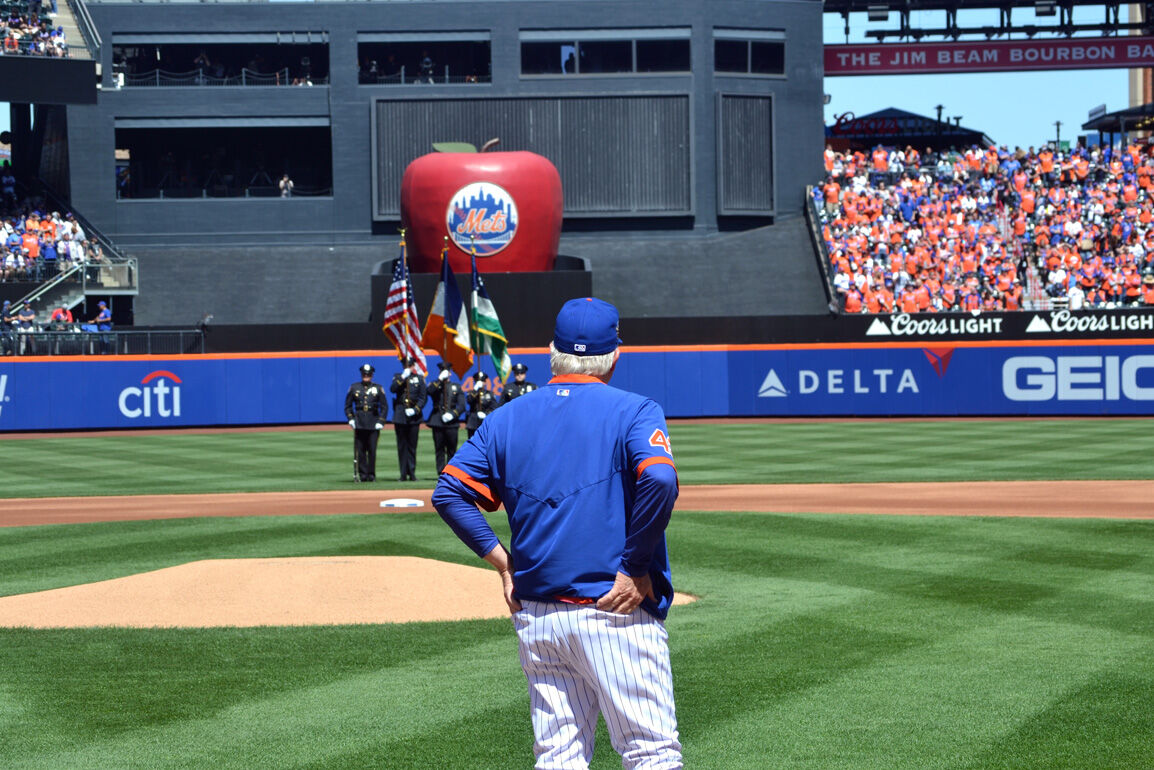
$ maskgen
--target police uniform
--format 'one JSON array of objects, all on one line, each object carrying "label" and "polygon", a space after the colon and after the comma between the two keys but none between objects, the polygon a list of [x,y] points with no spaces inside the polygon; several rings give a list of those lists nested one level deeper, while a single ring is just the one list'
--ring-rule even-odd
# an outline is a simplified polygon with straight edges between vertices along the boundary
[{"label": "police uniform", "polygon": [[470,439],[486,417],[498,407],[497,399],[485,386],[488,377],[482,372],[478,372],[474,378],[474,388],[467,396],[467,402],[469,410],[466,423],[467,435]]},{"label": "police uniform", "polygon": [[0,355],[8,356],[15,354],[14,334],[16,315],[9,300],[4,300],[2,309],[0,309]]},{"label": "police uniform", "polygon": [[[517,381],[515,378],[514,381],[506,385],[502,394],[502,404],[508,403],[515,398],[530,392],[536,390],[537,386],[533,383],[526,381]],[[514,375],[524,375],[527,371],[527,366],[522,363],[517,363],[512,368]]]},{"label": "police uniform", "polygon": [[387,403],[383,387],[370,379],[375,372],[374,366],[366,363],[360,369],[362,379],[350,386],[346,396],[344,409],[345,415],[354,431],[354,445],[355,471],[360,481],[375,481],[376,450],[380,432],[387,417]]},{"label": "police uniform", "polygon": [[427,389],[432,406],[427,425],[432,429],[436,458],[436,469],[438,476],[455,453],[458,446],[460,419],[466,410],[466,398],[460,384],[451,380],[451,365],[442,361],[439,365],[442,374],[428,384]]},{"label": "police uniform", "polygon": [[414,370],[415,361],[410,357],[403,360],[405,370],[394,375],[389,390],[394,394],[393,407],[393,420],[396,438],[400,476],[399,480],[403,481],[410,480],[415,481],[416,455],[423,410],[427,402],[427,391],[425,382],[420,373]]}]

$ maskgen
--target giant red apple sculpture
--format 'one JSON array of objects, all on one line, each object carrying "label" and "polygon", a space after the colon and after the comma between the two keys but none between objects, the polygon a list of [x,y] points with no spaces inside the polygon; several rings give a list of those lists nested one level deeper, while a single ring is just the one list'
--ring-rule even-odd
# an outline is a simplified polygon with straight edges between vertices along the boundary
[{"label": "giant red apple sculpture", "polygon": [[470,270],[471,249],[476,248],[478,272],[552,271],[556,259],[563,215],[563,201],[560,175],[549,159],[529,151],[475,152],[470,145],[434,145],[454,151],[438,151],[416,158],[404,171],[401,190],[401,214],[412,272],[439,272],[441,255],[447,235],[450,266],[456,273]]}]

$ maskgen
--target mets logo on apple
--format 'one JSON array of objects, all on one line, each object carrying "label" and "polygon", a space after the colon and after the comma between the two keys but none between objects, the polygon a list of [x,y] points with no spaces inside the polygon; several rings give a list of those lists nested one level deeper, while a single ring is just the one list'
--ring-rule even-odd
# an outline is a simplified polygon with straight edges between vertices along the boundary
[{"label": "mets logo on apple", "polygon": [[511,243],[515,235],[518,219],[517,207],[511,195],[500,186],[487,182],[474,182],[458,190],[451,198],[446,217],[448,234],[455,244],[467,254],[475,247],[477,257],[491,256],[501,251]]}]

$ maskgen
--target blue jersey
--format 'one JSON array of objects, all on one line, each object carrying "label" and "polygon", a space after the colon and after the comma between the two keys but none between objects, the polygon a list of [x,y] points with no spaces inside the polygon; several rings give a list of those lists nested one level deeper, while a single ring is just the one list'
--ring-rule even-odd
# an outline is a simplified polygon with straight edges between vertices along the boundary
[{"label": "blue jersey", "polygon": [[664,619],[674,594],[664,534],[677,494],[677,479],[663,413],[654,401],[610,386],[589,375],[566,375],[495,410],[445,469],[432,498],[434,506],[459,537],[482,557],[498,545],[498,540],[476,505],[491,511],[503,503],[510,522],[514,588],[517,598],[544,601],[599,598],[610,590],[619,571],[633,577],[649,575],[657,601],[646,598],[641,607]]}]

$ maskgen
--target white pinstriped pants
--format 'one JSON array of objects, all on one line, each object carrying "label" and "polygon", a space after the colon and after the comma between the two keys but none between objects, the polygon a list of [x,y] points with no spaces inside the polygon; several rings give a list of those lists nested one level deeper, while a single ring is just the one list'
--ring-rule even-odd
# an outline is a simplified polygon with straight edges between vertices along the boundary
[{"label": "white pinstriped pants", "polygon": [[667,632],[662,621],[639,608],[629,615],[612,614],[589,605],[523,601],[523,609],[513,615],[522,667],[528,680],[537,770],[584,770],[592,758],[598,713],[603,713],[614,749],[621,755],[625,770],[675,770],[683,767],[675,714]]}]

